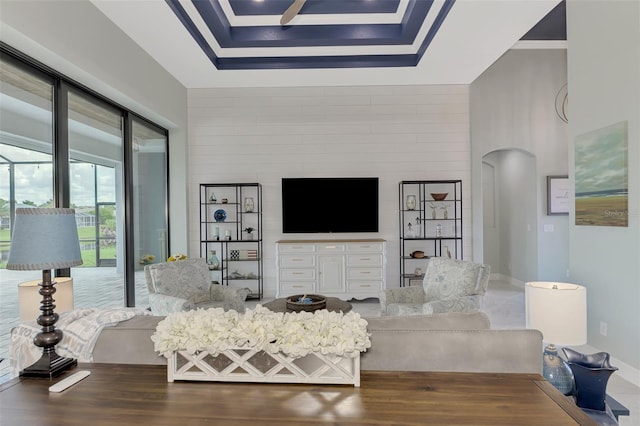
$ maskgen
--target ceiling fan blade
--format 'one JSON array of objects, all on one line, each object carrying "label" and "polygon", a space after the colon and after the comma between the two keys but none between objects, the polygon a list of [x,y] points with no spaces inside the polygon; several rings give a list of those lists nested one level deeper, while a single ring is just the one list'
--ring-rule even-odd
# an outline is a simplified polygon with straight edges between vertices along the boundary
[{"label": "ceiling fan blade", "polygon": [[295,0],[292,4],[283,14],[280,21],[280,25],[285,25],[289,23],[299,12],[303,6],[306,0]]}]

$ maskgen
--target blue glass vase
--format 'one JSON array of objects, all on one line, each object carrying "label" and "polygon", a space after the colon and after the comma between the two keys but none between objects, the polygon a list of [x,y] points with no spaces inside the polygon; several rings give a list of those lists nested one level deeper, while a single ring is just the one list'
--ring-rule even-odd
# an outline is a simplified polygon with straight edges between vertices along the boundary
[{"label": "blue glass vase", "polygon": [[561,392],[565,395],[570,395],[573,391],[574,383],[572,371],[564,360],[559,355],[555,345],[550,344],[545,347],[543,354],[543,377]]}]

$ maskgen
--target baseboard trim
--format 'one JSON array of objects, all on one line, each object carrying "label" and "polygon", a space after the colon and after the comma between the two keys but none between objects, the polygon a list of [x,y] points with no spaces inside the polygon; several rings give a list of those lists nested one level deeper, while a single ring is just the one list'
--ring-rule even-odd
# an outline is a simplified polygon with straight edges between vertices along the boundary
[{"label": "baseboard trim", "polygon": [[491,273],[490,275],[490,279],[493,280],[498,280],[506,282],[511,285],[520,289],[523,290],[525,289],[525,282],[503,274],[499,273]]}]

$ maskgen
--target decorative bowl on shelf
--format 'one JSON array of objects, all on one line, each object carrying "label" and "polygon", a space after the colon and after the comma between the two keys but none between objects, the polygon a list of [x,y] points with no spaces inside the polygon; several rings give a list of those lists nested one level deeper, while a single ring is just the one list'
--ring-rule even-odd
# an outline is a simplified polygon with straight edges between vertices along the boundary
[{"label": "decorative bowl on shelf", "polygon": [[432,193],[430,194],[434,201],[441,201],[445,200],[448,195],[448,193]]},{"label": "decorative bowl on shelf", "polygon": [[286,298],[286,306],[288,311],[292,311],[297,312],[303,311],[312,312],[316,310],[322,309],[326,309],[326,297],[320,295],[308,294],[302,295],[296,295],[290,296]]}]

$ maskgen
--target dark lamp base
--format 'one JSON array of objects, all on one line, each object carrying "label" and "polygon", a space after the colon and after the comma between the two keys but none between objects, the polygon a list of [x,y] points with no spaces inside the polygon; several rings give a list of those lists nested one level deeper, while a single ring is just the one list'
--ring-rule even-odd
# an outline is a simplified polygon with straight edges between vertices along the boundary
[{"label": "dark lamp base", "polygon": [[29,367],[27,367],[19,373],[19,377],[32,377],[52,379],[60,375],[64,372],[78,365],[76,359],[61,357],[54,352],[52,355],[43,354],[41,358]]}]

